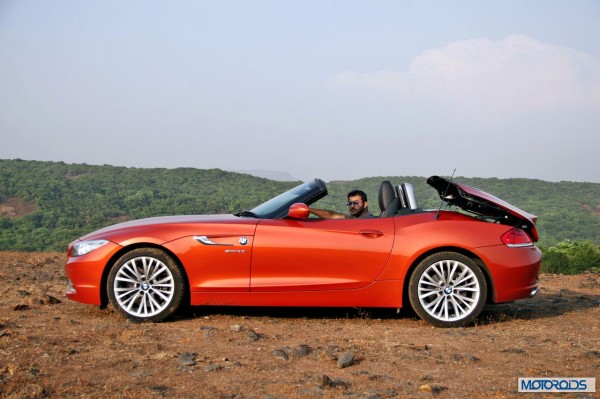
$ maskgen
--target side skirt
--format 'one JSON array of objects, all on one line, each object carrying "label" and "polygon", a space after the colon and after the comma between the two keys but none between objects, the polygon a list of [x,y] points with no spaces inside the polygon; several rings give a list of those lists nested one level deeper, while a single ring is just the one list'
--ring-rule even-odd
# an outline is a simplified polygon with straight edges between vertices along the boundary
[{"label": "side skirt", "polygon": [[367,307],[398,308],[402,307],[403,280],[394,280],[390,281],[378,281],[365,288],[350,290],[308,291],[262,292],[191,292],[191,305],[196,306],[204,305],[217,306],[265,306],[274,307],[278,306],[287,307]]}]

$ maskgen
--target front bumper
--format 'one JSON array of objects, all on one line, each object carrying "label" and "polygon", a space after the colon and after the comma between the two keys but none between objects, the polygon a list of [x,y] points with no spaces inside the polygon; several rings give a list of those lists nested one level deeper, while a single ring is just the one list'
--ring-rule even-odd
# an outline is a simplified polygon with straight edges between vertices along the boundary
[{"label": "front bumper", "polygon": [[65,273],[67,277],[68,289],[65,294],[68,298],[77,302],[88,304],[102,305],[102,292],[104,280],[108,271],[107,267],[110,261],[113,257],[122,247],[114,243],[110,242],[109,243],[87,254],[76,257],[69,257],[65,266]]}]

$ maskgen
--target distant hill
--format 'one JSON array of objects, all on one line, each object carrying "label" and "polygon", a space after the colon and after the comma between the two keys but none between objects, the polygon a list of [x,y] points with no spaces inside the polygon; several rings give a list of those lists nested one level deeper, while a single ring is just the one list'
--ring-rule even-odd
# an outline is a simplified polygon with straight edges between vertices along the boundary
[{"label": "distant hill", "polygon": [[[245,174],[213,169],[204,170],[189,168],[167,169],[158,168],[148,169],[17,160],[0,160],[0,250],[32,251],[65,250],[69,242],[81,235],[107,225],[126,220],[162,215],[181,214],[233,213],[250,208],[300,183],[292,181],[277,181]],[[567,240],[588,240],[600,245],[600,184],[564,182],[555,183],[528,179],[492,179],[455,177],[455,180],[474,186],[497,196],[539,217],[538,224],[541,246],[548,246]],[[328,181],[329,195],[320,201],[320,206],[345,211],[346,193],[355,188],[363,189],[369,196],[371,210],[378,214],[376,190],[383,179],[387,179],[396,184],[406,181],[413,184],[422,208],[436,208],[441,205],[435,190],[426,184],[426,177],[386,176],[368,178],[352,181]]]},{"label": "distant hill", "polygon": [[280,181],[293,181],[297,180],[288,172],[274,171],[259,169],[254,170],[239,170],[233,171],[237,173],[249,174],[258,177],[266,178],[271,180]]}]

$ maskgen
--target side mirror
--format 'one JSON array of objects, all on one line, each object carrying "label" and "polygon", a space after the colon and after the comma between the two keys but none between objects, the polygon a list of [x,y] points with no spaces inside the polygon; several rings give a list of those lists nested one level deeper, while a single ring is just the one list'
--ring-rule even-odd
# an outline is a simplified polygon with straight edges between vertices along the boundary
[{"label": "side mirror", "polygon": [[309,217],[310,211],[309,206],[303,203],[295,203],[290,206],[288,213],[288,217],[295,219],[305,219]]}]

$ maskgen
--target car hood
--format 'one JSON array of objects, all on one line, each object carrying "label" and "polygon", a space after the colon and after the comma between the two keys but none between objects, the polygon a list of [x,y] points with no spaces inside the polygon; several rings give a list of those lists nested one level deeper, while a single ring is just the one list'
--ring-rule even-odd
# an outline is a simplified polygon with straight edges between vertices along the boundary
[{"label": "car hood", "polygon": [[207,226],[219,226],[248,225],[251,230],[258,221],[258,219],[238,217],[230,214],[220,214],[216,215],[192,215],[170,216],[154,217],[129,221],[109,226],[87,234],[79,238],[79,240],[88,240],[102,238],[110,239],[116,242],[120,242],[141,233],[147,234],[150,230],[152,235],[157,238],[157,242],[170,240],[179,236],[187,230],[196,231],[199,224]]},{"label": "car hood", "polygon": [[451,205],[456,206],[468,212],[494,219],[504,224],[511,225],[535,232],[535,225],[537,221],[537,216],[528,213],[492,195],[473,187],[463,184],[451,181],[441,177],[433,176],[427,180],[427,183],[436,189],[441,199]]}]

